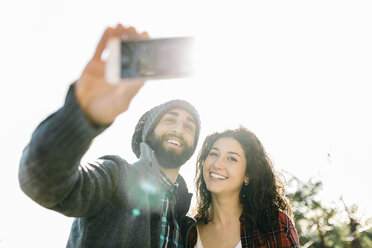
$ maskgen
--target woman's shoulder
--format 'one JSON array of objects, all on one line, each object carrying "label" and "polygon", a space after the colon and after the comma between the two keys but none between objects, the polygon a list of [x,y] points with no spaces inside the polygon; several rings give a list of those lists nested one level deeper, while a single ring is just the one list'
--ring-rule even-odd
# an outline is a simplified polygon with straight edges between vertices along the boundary
[{"label": "woman's shoulder", "polygon": [[281,210],[279,210],[279,220],[280,228],[286,236],[282,235],[282,240],[283,244],[286,244],[282,246],[284,247],[300,247],[298,234],[294,224],[292,220],[288,214]]},{"label": "woman's shoulder", "polygon": [[287,226],[285,227],[293,226],[293,222],[291,218],[288,214],[283,211],[279,209],[279,211],[278,222],[282,225]]}]

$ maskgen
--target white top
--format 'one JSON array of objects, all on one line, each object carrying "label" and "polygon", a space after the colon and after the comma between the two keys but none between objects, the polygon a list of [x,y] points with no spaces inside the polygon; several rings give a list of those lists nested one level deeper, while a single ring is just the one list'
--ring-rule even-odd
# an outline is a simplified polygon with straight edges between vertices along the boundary
[{"label": "white top", "polygon": [[[200,238],[200,235],[197,227],[196,226],[197,232],[197,242],[195,246],[195,248],[204,248]],[[237,248],[242,248],[241,241],[239,241],[239,243],[234,247]]]}]

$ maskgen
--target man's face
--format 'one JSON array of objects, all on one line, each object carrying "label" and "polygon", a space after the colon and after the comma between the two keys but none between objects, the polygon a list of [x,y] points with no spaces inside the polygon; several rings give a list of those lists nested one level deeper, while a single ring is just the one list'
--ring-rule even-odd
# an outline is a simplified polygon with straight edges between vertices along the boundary
[{"label": "man's face", "polygon": [[172,109],[163,116],[155,128],[149,142],[150,147],[155,151],[159,164],[165,168],[177,168],[184,164],[192,155],[194,146],[196,126],[195,121],[191,115],[187,111],[180,109]]}]

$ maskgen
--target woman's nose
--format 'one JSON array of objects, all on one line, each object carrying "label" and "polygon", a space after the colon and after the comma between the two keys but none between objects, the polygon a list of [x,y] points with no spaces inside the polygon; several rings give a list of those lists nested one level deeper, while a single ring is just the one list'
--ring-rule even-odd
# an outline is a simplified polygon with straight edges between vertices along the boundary
[{"label": "woman's nose", "polygon": [[213,167],[216,169],[223,169],[224,167],[223,159],[220,157],[218,157],[213,163]]}]

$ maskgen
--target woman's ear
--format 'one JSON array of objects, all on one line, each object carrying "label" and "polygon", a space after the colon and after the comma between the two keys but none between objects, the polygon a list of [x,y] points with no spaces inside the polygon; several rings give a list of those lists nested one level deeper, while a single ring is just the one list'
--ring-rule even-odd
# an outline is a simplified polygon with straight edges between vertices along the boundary
[{"label": "woman's ear", "polygon": [[246,187],[249,183],[249,177],[246,176],[244,180],[244,183]]}]

